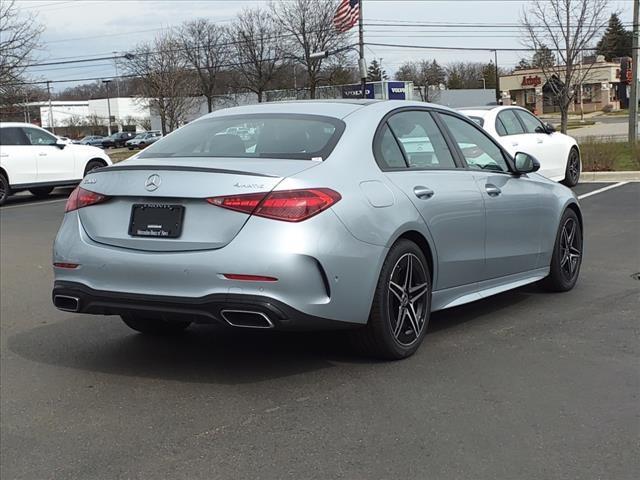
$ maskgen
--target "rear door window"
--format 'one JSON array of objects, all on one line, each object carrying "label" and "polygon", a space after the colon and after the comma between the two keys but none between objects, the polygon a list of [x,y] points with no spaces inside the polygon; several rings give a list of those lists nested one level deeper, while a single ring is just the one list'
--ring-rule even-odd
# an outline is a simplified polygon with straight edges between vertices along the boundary
[{"label": "rear door window", "polygon": [[17,127],[7,127],[3,128],[0,128],[0,145],[9,146],[29,145],[29,142],[27,138],[24,134],[21,128]]},{"label": "rear door window", "polygon": [[399,112],[388,119],[387,123],[398,143],[410,169],[447,169],[456,168],[455,162],[443,136],[429,112],[421,110]]},{"label": "rear door window", "polygon": [[[505,135],[512,135],[521,134],[525,133],[525,132],[520,122],[516,116],[513,109],[508,109],[500,112],[497,117],[497,122],[500,121],[505,131]],[[495,130],[498,130],[497,126]]]}]

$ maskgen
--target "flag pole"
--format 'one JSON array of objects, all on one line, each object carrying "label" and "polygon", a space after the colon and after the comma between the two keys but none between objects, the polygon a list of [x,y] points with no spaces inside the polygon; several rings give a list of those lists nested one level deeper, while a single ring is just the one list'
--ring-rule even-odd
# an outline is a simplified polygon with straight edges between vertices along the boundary
[{"label": "flag pole", "polygon": [[359,64],[361,79],[362,98],[365,99],[366,97],[366,87],[367,75],[366,64],[364,56],[364,39],[363,16],[363,0],[359,0]]}]

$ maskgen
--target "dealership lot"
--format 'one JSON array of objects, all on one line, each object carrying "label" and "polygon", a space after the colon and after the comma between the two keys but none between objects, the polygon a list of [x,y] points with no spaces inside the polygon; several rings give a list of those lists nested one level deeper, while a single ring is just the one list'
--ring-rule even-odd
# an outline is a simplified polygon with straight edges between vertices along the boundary
[{"label": "dealership lot", "polygon": [[[51,246],[63,212],[65,190],[44,202],[18,195],[0,210],[1,352],[1,477],[13,479],[162,478],[597,478],[636,479],[640,464],[637,454],[640,406],[640,353],[637,316],[640,282],[631,276],[640,271],[640,183],[629,183],[584,198],[585,256],[577,288],[565,294],[546,294],[533,285],[466,306],[434,314],[424,343],[416,355],[402,362],[383,363],[354,356],[339,333],[285,334],[233,331],[211,326],[198,326],[176,339],[150,339],[134,334],[116,318],[75,315],[58,311],[51,304]],[[609,185],[583,183],[575,188],[579,195],[591,194]]]}]

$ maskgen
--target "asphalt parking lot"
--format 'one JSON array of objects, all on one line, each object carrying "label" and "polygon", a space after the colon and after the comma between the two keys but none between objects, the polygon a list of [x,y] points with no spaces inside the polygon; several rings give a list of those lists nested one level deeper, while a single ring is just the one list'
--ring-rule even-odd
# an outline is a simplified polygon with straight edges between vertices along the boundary
[{"label": "asphalt parking lot", "polygon": [[[1,478],[6,479],[224,478],[245,479],[378,479],[637,479],[640,475],[640,354],[638,319],[640,282],[631,276],[640,271],[640,183],[630,183],[582,198],[586,251],[580,279],[573,292],[548,295],[534,285],[433,315],[427,337],[416,355],[402,362],[382,363],[354,356],[339,334],[287,334],[240,332],[201,325],[174,339],[149,339],[133,333],[116,318],[74,315],[56,310],[51,303],[51,246],[63,212],[64,192],[46,201],[15,197],[0,212],[0,278]],[[579,184],[577,194],[591,194],[605,185]]]}]

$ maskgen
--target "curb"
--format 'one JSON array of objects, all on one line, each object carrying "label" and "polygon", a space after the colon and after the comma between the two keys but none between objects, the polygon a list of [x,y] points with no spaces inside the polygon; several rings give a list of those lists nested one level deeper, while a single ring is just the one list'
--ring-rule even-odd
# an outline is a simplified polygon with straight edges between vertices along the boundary
[{"label": "curb", "polygon": [[632,171],[592,172],[586,172],[582,171],[580,177],[580,183],[595,182],[609,182],[632,181],[640,181],[640,171]]}]

